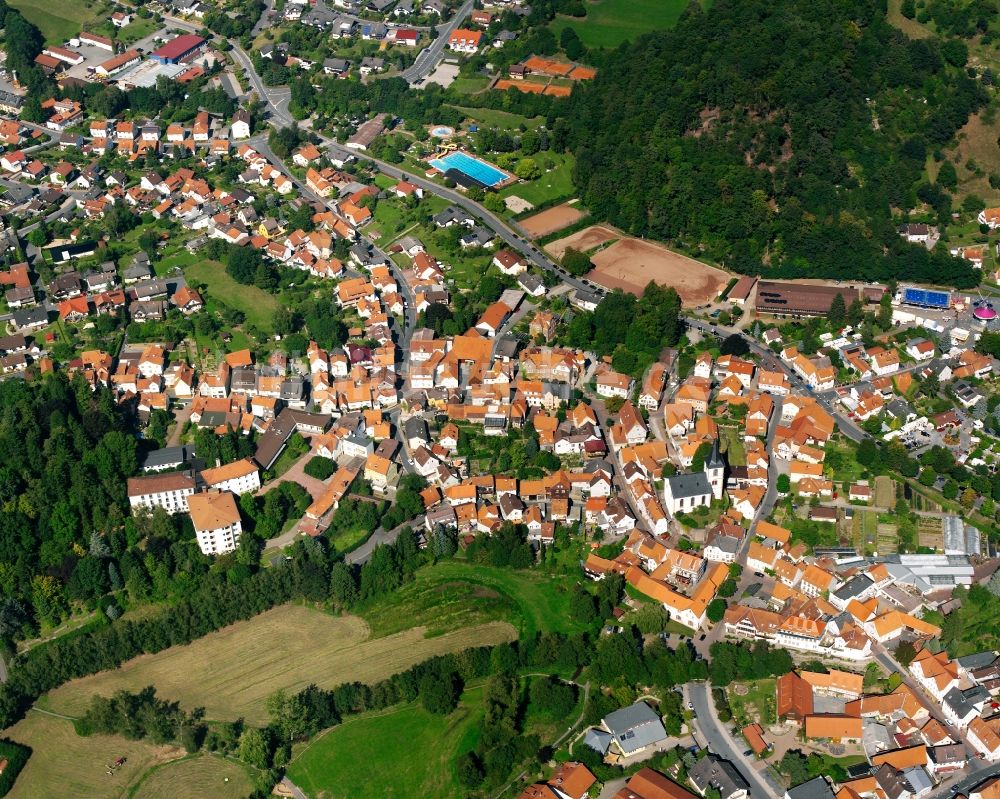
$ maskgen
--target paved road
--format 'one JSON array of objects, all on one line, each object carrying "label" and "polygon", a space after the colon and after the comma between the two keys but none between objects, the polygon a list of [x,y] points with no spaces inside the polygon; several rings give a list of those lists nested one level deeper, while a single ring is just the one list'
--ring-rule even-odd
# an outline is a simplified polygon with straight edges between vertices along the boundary
[{"label": "paved road", "polygon": [[375,531],[369,539],[361,547],[345,555],[345,562],[349,564],[362,564],[368,561],[376,547],[381,544],[391,544],[395,542],[402,530],[406,527],[417,529],[424,524],[424,516],[421,515],[391,530],[387,531],[380,529]]},{"label": "paved road", "polygon": [[400,74],[411,85],[422,80],[434,71],[452,33],[472,11],[474,4],[474,0],[467,0],[448,22],[436,28],[437,36],[431,43],[418,54],[414,63]]},{"label": "paved road", "polygon": [[[837,401],[836,391],[815,392],[786,364],[749,335],[743,335],[751,350],[773,369],[780,369],[788,376],[791,384],[801,395],[814,397],[819,403],[835,420],[839,428],[844,435],[856,442],[871,437],[840,410]],[[691,327],[709,335],[722,338],[741,331],[689,318],[684,321]]]},{"label": "paved road", "polygon": [[769,797],[782,795],[785,789],[773,782],[767,771],[759,771],[733,740],[728,731],[718,719],[712,699],[709,682],[698,682],[685,685],[685,692],[695,715],[695,722],[708,743],[710,750],[732,763],[750,787],[750,796],[755,797]]},{"label": "paved road", "polygon": [[[445,187],[418,175],[413,175],[396,166],[364,154],[362,158],[386,175],[398,180],[405,176],[408,181],[440,197],[461,208],[478,219],[497,234],[508,246],[517,251],[541,269],[551,272],[575,290],[603,294],[604,288],[589,284],[568,274],[554,263],[540,250],[516,233],[506,222],[480,204],[470,199],[462,192]],[[254,68],[251,58],[238,46],[234,45],[231,53],[239,65],[245,70],[256,93],[269,106],[271,121],[279,126],[287,126],[295,123],[287,110],[289,94],[287,87],[267,88]],[[336,141],[316,133],[318,140],[331,151],[344,155],[358,157],[358,153],[345,147]],[[447,37],[441,36],[438,41],[445,41]],[[458,13],[454,19],[458,19],[463,15]],[[471,1],[465,4],[471,7]]]}]

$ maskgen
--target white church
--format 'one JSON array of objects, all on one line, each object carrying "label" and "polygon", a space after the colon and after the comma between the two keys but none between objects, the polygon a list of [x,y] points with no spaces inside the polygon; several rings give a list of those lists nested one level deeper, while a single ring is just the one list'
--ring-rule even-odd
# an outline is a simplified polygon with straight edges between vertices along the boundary
[{"label": "white church", "polygon": [[674,516],[679,512],[689,513],[698,507],[709,506],[712,500],[722,498],[725,476],[725,463],[720,454],[717,439],[713,445],[710,455],[705,459],[703,471],[695,473],[679,474],[664,479],[664,509]]}]

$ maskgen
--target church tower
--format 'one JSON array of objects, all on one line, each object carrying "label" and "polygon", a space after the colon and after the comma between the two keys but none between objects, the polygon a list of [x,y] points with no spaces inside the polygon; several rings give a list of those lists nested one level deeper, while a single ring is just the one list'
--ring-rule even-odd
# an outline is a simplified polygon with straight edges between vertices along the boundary
[{"label": "church tower", "polygon": [[716,500],[721,499],[724,487],[725,463],[720,454],[718,438],[716,439],[712,447],[710,455],[705,459],[704,466],[704,471],[711,486],[713,498]]}]

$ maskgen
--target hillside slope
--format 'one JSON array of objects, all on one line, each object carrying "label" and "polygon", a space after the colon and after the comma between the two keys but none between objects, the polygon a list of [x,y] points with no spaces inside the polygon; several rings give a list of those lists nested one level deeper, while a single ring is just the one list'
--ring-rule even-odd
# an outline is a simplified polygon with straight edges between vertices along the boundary
[{"label": "hillside slope", "polygon": [[867,0],[719,0],[708,13],[692,5],[674,30],[644,37],[634,45],[622,45],[605,61],[594,83],[573,93],[565,121],[577,159],[575,181],[585,203],[597,214],[634,233],[703,247],[706,254],[737,270],[780,276],[815,276],[885,280],[892,277],[969,286],[979,282],[967,263],[903,243],[895,232],[890,208],[911,208],[928,199],[942,217],[950,212],[949,197],[920,183],[927,152],[944,145],[986,99],[982,86],[964,73],[964,49],[934,39],[910,40],[886,22],[884,3]]}]

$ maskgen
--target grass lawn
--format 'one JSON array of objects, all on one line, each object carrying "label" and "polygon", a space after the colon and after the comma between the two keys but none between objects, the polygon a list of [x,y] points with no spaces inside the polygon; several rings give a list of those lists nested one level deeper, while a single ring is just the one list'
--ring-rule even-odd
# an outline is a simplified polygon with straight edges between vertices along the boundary
[{"label": "grass lawn", "polygon": [[132,44],[156,32],[162,26],[153,19],[135,16],[128,26],[122,29],[117,29],[109,22],[99,26],[95,32],[111,37],[116,37],[122,44]]},{"label": "grass lawn", "polygon": [[543,169],[546,161],[553,161],[553,167],[534,180],[516,183],[499,192],[501,198],[515,195],[524,199],[536,206],[561,198],[568,198],[574,194],[572,172],[575,160],[571,153],[558,154],[553,152],[541,152],[532,157]]},{"label": "grass lawn", "polygon": [[245,764],[213,754],[200,754],[154,768],[144,776],[141,782],[129,794],[129,799],[199,799],[210,796],[214,799],[242,799],[253,791],[253,781]]},{"label": "grass lawn", "polygon": [[470,77],[457,77],[449,87],[462,94],[475,94],[485,89],[491,80],[484,76],[472,76]]},{"label": "grass lawn", "polygon": [[746,466],[746,454],[740,431],[736,428],[726,428],[720,428],[720,434],[725,440],[725,451],[728,463],[732,466]]},{"label": "grass lawn", "polygon": [[460,624],[480,624],[488,620],[502,619],[513,624],[521,636],[533,636],[536,630],[572,632],[582,629],[569,614],[570,580],[529,571],[516,571],[472,564],[461,560],[452,560],[423,568],[418,572],[415,580],[390,596],[382,598],[369,609],[359,609],[360,613],[370,625],[374,635],[387,635],[417,624],[427,626],[429,636],[453,629]]},{"label": "grass lawn", "polygon": [[[78,736],[71,721],[30,710],[24,719],[3,733],[18,743],[30,746],[33,752],[11,791],[6,795],[11,799],[37,799],[41,797],[86,797],[90,799],[119,799],[150,767],[184,755],[178,747],[158,746],[140,741],[130,741],[118,736]],[[106,764],[119,757],[126,757],[126,763],[111,775],[107,774]]]},{"label": "grass lawn", "polygon": [[396,634],[374,639],[366,622],[357,616],[335,617],[305,606],[285,605],[210,634],[186,646],[175,646],[156,654],[137,657],[116,670],[104,672],[67,683],[39,701],[47,709],[67,715],[80,715],[94,694],[109,696],[118,689],[137,690],[150,684],[156,687],[159,694],[189,710],[203,706],[209,719],[232,721],[244,716],[250,724],[266,724],[265,699],[280,687],[295,692],[312,683],[329,688],[348,681],[376,682],[427,658],[476,645],[488,645],[514,639],[516,631],[508,624],[497,622],[472,626],[466,619],[456,619],[447,633],[430,638],[407,617]]},{"label": "grass lawn", "polygon": [[410,225],[409,219],[410,213],[402,205],[402,200],[380,200],[376,207],[373,220],[366,229],[366,234],[370,235],[377,230],[379,239],[389,240]]},{"label": "grass lawn", "polygon": [[541,116],[530,118],[510,112],[485,108],[471,108],[460,106],[451,106],[462,112],[469,119],[481,124],[507,129],[515,129],[523,125],[527,127],[537,127],[544,124],[545,119]]},{"label": "grass lawn", "polygon": [[185,274],[189,282],[207,284],[209,296],[245,314],[247,322],[267,331],[271,330],[272,317],[279,304],[276,297],[254,286],[239,283],[226,273],[224,266],[220,262],[209,260],[201,260],[186,267]]},{"label": "grass lawn", "polygon": [[[553,24],[557,39],[563,28],[572,26],[586,46],[613,48],[625,41],[634,39],[640,35],[652,31],[672,28],[688,4],[688,0],[591,0],[584,3],[588,15],[580,19],[559,15]],[[710,5],[703,0],[702,6]]]},{"label": "grass lawn", "polygon": [[734,683],[727,687],[727,697],[736,723],[741,726],[754,722],[758,722],[764,725],[772,723],[776,720],[776,679],[763,679],[746,683]]},{"label": "grass lawn", "polygon": [[344,552],[358,545],[367,539],[371,532],[363,527],[359,527],[341,531],[334,536],[328,538],[329,544],[338,552]]},{"label": "grass lawn", "polygon": [[48,44],[63,44],[66,40],[79,34],[85,22],[95,22],[102,17],[104,11],[111,12],[100,4],[93,4],[77,0],[71,0],[53,5],[45,0],[12,0],[11,6],[20,10],[26,19],[39,27]]},{"label": "grass lawn", "polygon": [[308,795],[326,799],[362,797],[381,797],[385,799],[463,798],[469,792],[457,783],[454,766],[455,758],[474,743],[475,724],[481,714],[482,686],[465,690],[458,709],[447,717],[431,714],[415,703],[353,718],[321,735],[294,754],[287,771],[289,778]]}]

